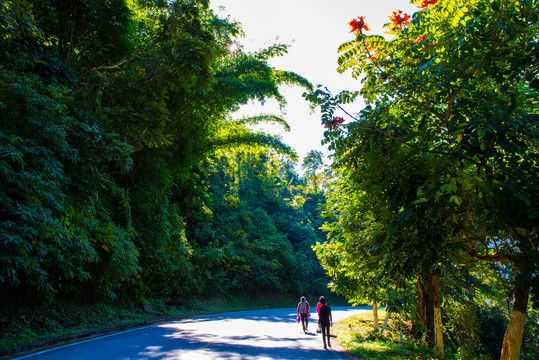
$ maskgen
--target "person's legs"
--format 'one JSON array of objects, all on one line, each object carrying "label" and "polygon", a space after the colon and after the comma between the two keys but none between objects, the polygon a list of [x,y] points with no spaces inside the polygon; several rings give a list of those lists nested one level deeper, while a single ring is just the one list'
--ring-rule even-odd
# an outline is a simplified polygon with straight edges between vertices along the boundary
[{"label": "person's legs", "polygon": [[326,342],[326,329],[330,328],[329,327],[329,325],[322,323],[321,326],[321,331],[324,347],[325,348],[327,347]]},{"label": "person's legs", "polygon": [[306,330],[307,332],[308,321],[307,323],[308,319],[306,314],[300,314],[301,316],[302,325],[304,333]]},{"label": "person's legs", "polygon": [[327,341],[328,346],[331,347],[330,338],[330,326],[329,323],[326,329]]},{"label": "person's legs", "polygon": [[[326,343],[327,343],[328,346],[331,347],[330,338],[330,325],[328,324],[322,324],[322,335],[324,342],[324,346],[326,346]],[[327,338],[327,342],[326,341],[326,337]]]}]

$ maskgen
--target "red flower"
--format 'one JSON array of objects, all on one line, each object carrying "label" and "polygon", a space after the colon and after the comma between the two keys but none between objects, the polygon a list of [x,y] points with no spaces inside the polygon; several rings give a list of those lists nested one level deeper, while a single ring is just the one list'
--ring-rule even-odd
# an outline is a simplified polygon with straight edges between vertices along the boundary
[{"label": "red flower", "polygon": [[339,124],[343,123],[345,120],[341,117],[333,117],[333,119],[327,124],[325,124],[324,128],[330,128],[333,130],[337,130]]},{"label": "red flower", "polygon": [[338,128],[336,124],[329,123],[331,124],[327,124],[323,127],[327,128],[331,128],[333,130],[337,130],[337,128]]},{"label": "red flower", "polygon": [[409,18],[410,20],[411,16],[405,13],[404,14],[402,10],[397,10],[399,11],[393,11],[392,15],[389,16],[390,20],[394,25],[394,27],[398,27],[403,25],[406,26],[410,23]]},{"label": "red flower", "polygon": [[421,36],[419,37],[412,41],[417,44],[418,43],[422,42],[422,41],[426,40],[426,36]]},{"label": "red flower", "polygon": [[364,16],[361,16],[356,19],[352,19],[349,23],[350,27],[350,32],[354,32],[356,35],[362,33],[363,30],[368,31],[370,31],[369,25],[364,22]]},{"label": "red flower", "polygon": [[438,0],[423,0],[423,2],[417,6],[419,7],[417,8],[424,9],[428,7],[428,5],[432,5],[436,4]]},{"label": "red flower", "polygon": [[423,2],[416,6],[420,9],[424,9],[427,8],[429,4],[429,0],[423,0]]}]

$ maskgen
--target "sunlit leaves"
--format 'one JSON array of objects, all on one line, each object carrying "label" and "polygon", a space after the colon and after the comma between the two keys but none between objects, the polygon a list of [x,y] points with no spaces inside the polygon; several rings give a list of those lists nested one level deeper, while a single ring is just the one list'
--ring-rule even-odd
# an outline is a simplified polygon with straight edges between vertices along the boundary
[{"label": "sunlit leaves", "polygon": [[[289,127],[279,116],[269,115],[228,122],[229,114],[248,101],[275,99],[283,106],[287,103],[278,88],[281,84],[301,86],[309,90],[312,84],[297,74],[273,68],[266,60],[286,53],[287,45],[276,45],[249,55],[240,48],[233,51],[228,47],[242,31],[238,24],[218,17],[208,9],[208,1],[154,1],[92,0],[67,2],[2,2],[0,16],[2,58],[6,59],[0,79],[1,138],[0,151],[1,204],[2,224],[0,234],[4,246],[0,255],[6,265],[0,274],[0,281],[11,289],[24,288],[27,294],[46,294],[51,299],[69,294],[89,296],[89,301],[104,296],[116,299],[129,292],[139,298],[151,292],[169,296],[189,293],[195,283],[190,278],[193,249],[188,244],[185,220],[205,189],[198,182],[200,164],[208,156],[234,149],[266,149],[293,158],[295,152],[277,137],[248,130],[246,123],[269,121]],[[210,214],[202,204],[199,208],[203,217]],[[264,250],[280,242],[267,241]],[[268,267],[280,268],[273,259]]]},{"label": "sunlit leaves", "polygon": [[282,118],[272,114],[261,114],[261,115],[246,117],[233,121],[237,124],[241,124],[258,125],[264,123],[273,124],[277,124],[282,125],[285,131],[290,131],[290,127],[288,123]]},{"label": "sunlit leaves", "polygon": [[206,217],[197,214],[190,230],[197,245],[197,250],[193,255],[192,261],[197,265],[194,275],[200,277],[197,292],[209,294],[221,294],[233,291],[246,292],[264,290],[282,291],[307,285],[324,291],[323,273],[310,247],[317,238],[315,222],[320,220],[310,215],[308,203],[314,203],[315,208],[318,203],[305,193],[306,189],[289,167],[292,163],[286,163],[267,151],[248,150],[244,147],[227,152],[225,156],[215,156],[206,161],[203,171],[210,186],[204,197],[211,208]]},{"label": "sunlit leaves", "polygon": [[[366,217],[365,212],[372,212],[388,237],[379,236],[372,244],[400,257],[398,249],[412,244],[418,258],[416,271],[428,271],[428,264],[475,259],[489,261],[512,261],[536,272],[538,260],[536,222],[539,204],[537,157],[537,64],[529,59],[537,59],[537,35],[539,28],[537,7],[528,2],[447,0],[443,1],[421,1],[419,10],[410,20],[398,11],[392,14],[388,41],[360,33],[340,47],[339,70],[363,81],[360,93],[367,106],[362,110],[350,108],[348,101],[319,90],[307,97],[321,107],[323,124],[329,123],[337,109],[345,111],[352,119],[344,131],[327,131],[325,141],[335,153],[335,165],[351,188],[355,186],[356,194],[340,197],[337,203],[342,211],[334,225],[326,227],[335,240],[351,245],[345,250],[366,249],[364,243],[352,243],[354,236],[364,238],[359,231],[343,231],[340,226],[355,215]],[[403,272],[411,270],[395,261],[392,268]],[[530,286],[530,278],[517,277],[513,281]],[[368,206],[354,208],[358,198],[364,198]],[[437,244],[428,243],[433,236],[444,239]],[[327,247],[328,257],[337,250]],[[364,225],[363,229],[371,229],[373,225]]]}]

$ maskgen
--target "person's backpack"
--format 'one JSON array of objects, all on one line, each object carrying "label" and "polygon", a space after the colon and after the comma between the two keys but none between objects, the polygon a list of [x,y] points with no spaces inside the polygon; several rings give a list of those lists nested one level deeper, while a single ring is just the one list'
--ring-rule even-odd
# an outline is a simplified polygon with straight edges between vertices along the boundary
[{"label": "person's backpack", "polygon": [[300,315],[302,313],[307,313],[307,303],[308,302],[304,301],[300,303],[299,307],[299,311]]}]

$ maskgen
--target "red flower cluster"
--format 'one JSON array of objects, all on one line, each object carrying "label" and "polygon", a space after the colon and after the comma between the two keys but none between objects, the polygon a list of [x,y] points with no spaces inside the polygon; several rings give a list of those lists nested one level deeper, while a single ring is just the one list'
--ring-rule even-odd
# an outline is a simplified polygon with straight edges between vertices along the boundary
[{"label": "red flower cluster", "polygon": [[325,125],[324,127],[326,128],[330,128],[333,130],[337,130],[339,124],[343,123],[345,120],[341,117],[333,117],[332,121]]},{"label": "red flower cluster", "polygon": [[362,30],[369,31],[370,31],[369,25],[364,22],[364,16],[361,16],[356,19],[352,19],[349,23],[350,27],[350,32],[352,32],[356,34],[356,35],[362,33]]},{"label": "red flower cluster", "polygon": [[399,11],[393,11],[392,15],[389,16],[391,22],[393,23],[394,27],[399,27],[403,25],[406,26],[410,23],[409,18],[410,20],[411,16],[405,13],[404,14],[402,10],[397,10]]},{"label": "red flower cluster", "polygon": [[437,3],[438,0],[423,0],[423,2],[417,6],[419,7],[417,8],[423,9],[427,8],[429,5],[433,5]]},{"label": "red flower cluster", "polygon": [[426,40],[426,36],[421,36],[413,40],[414,43],[417,44],[425,40]]}]

